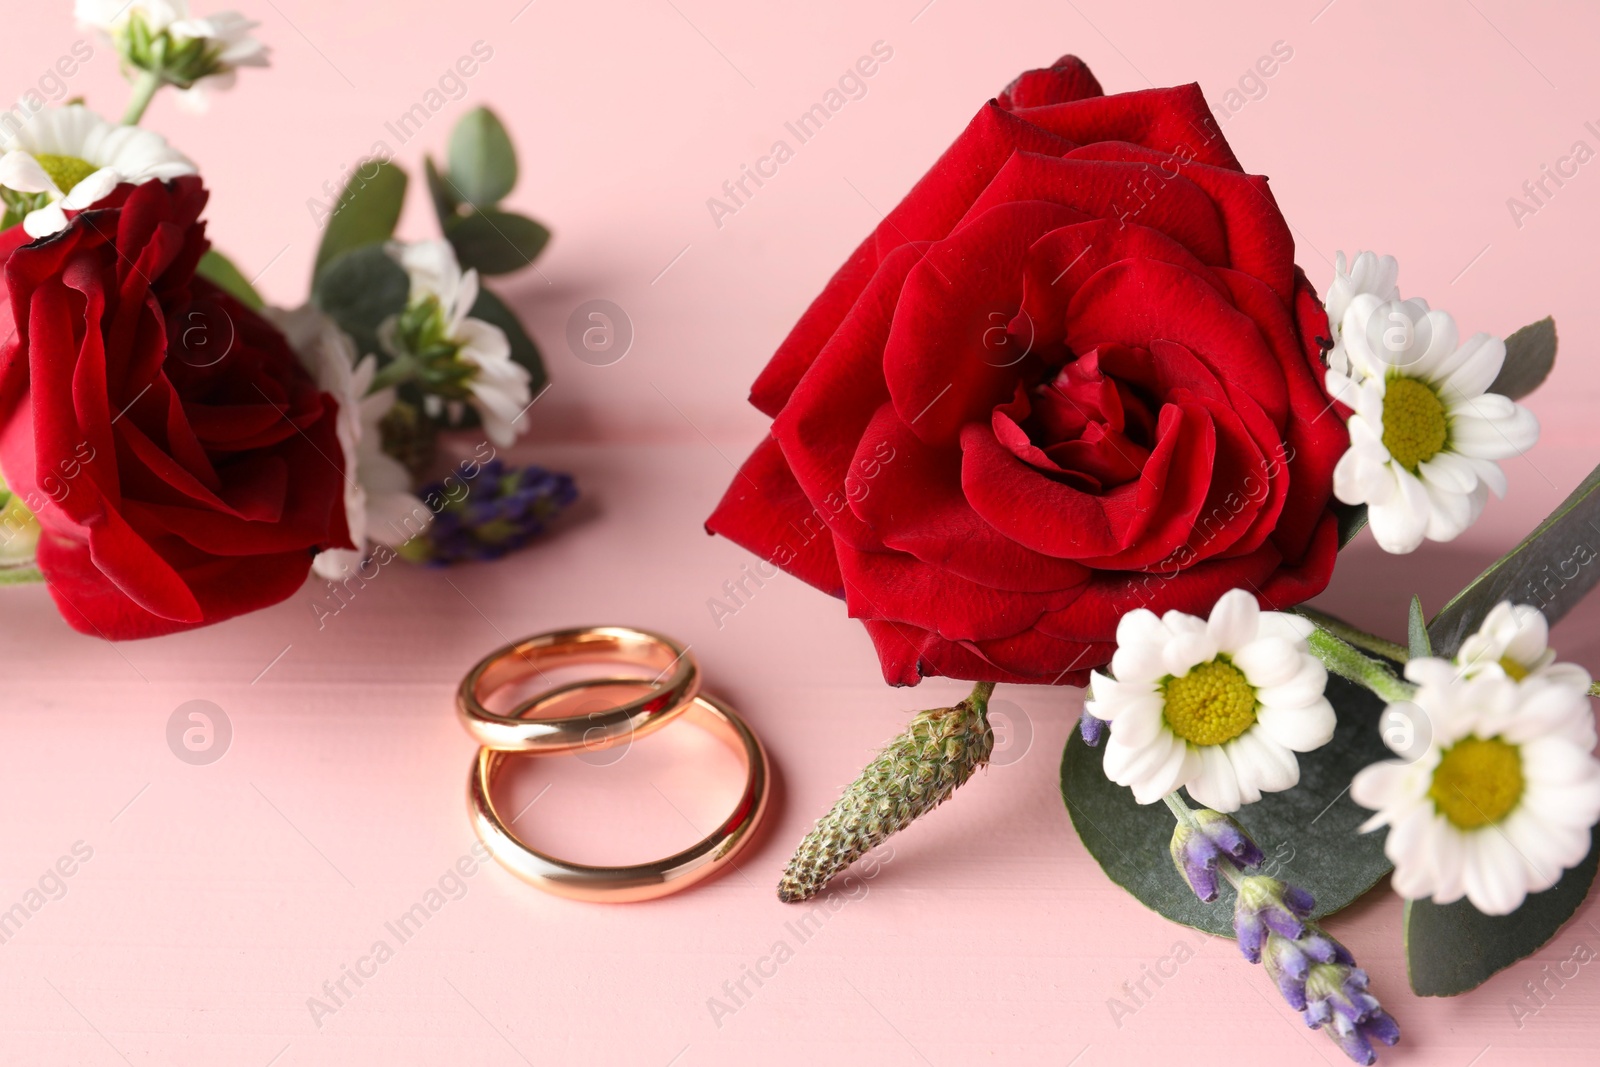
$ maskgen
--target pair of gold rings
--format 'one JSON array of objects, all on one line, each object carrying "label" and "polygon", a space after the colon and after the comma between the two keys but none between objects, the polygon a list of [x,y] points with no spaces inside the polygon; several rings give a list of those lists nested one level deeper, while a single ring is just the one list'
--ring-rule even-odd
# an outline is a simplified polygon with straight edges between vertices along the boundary
[{"label": "pair of gold rings", "polygon": [[[469,815],[476,833],[494,858],[519,878],[556,895],[585,901],[632,902],[668,896],[712,875],[748,845],[766,810],[770,778],[769,760],[762,744],[732,707],[700,690],[700,672],[690,650],[671,638],[628,627],[604,626],[556,631],[514,642],[484,657],[464,678],[457,694],[457,710],[464,727],[480,745],[468,783]],[[659,729],[681,716],[697,724],[732,749],[748,767],[744,791],[735,809],[708,837],[665,859],[630,866],[604,867],[567,862],[536,850],[515,835],[495,807],[491,790],[508,754],[548,755],[600,749],[628,742]],[[598,677],[553,686],[516,704],[506,715],[489,711],[484,702],[498,691],[545,675],[546,671],[595,664],[620,664],[658,673],[653,677]],[[606,710],[585,716],[541,717],[540,712],[589,690],[611,690],[620,700]]]}]

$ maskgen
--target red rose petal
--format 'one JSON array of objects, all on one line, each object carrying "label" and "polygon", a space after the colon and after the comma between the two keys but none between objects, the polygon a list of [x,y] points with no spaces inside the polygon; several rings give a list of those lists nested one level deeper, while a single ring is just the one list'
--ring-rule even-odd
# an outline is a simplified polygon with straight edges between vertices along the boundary
[{"label": "red rose petal", "polygon": [[862,552],[838,541],[838,557],[850,617],[892,620],[909,623],[951,640],[979,640],[1011,635],[1032,626],[1039,616],[1065,607],[1078,597],[1078,588],[1032,593],[997,590],[925,564],[910,555],[897,552]]},{"label": "red rose petal", "polygon": [[707,531],[727,537],[789,573],[834,596],[843,597],[844,591],[832,537],[822,515],[808,500],[791,471],[776,440],[768,436],[747,459],[706,524]]},{"label": "red rose petal", "polygon": [[1069,54],[1060,58],[1049,68],[1030,70],[1020,75],[999,94],[997,101],[1000,107],[1010,110],[1062,103],[1103,95],[1102,88],[1085,63],[1077,57]]},{"label": "red rose petal", "polygon": [[862,479],[864,491],[850,504],[860,518],[872,526],[886,547],[913,555],[928,565],[945,569],[956,576],[1000,590],[1043,592],[1072,588],[1087,580],[1089,572],[1077,563],[1036,553],[1002,534],[979,517],[961,491],[959,450],[931,448],[901,423],[890,404],[883,405],[864,436],[858,451],[858,465],[875,462],[875,476]]},{"label": "red rose petal", "polygon": [[998,206],[930,248],[926,257],[911,268],[897,306],[883,358],[885,380],[899,416],[925,442],[935,445],[953,444],[963,423],[987,418],[991,408],[1011,397],[1018,374],[1017,339],[1008,337],[1007,326],[1021,304],[1022,265],[1029,246],[1040,235],[1077,217],[1070,209],[1038,201]]}]

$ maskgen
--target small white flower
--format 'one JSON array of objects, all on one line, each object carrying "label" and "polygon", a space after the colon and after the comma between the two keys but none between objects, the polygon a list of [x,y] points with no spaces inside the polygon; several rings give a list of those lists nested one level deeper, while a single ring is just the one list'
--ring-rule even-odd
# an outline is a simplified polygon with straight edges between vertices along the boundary
[{"label": "small white flower", "polygon": [[0,126],[0,186],[9,192],[5,200],[13,209],[26,208],[23,223],[26,232],[36,239],[59,231],[67,225],[65,210],[84,210],[110,193],[120,182],[139,183],[196,174],[195,165],[154,132],[134,127],[113,125],[79,104],[44,109],[12,133]]},{"label": "small white flower", "polygon": [[1533,414],[1507,397],[1485,392],[1498,375],[1505,358],[1505,342],[1481,332],[1460,343],[1454,318],[1419,301],[1386,301],[1365,292],[1354,297],[1343,315],[1342,341],[1349,359],[1349,374],[1330,369],[1326,376],[1328,393],[1354,412],[1348,423],[1351,443],[1334,470],[1334,493],[1343,503],[1367,505],[1369,523],[1380,546],[1391,554],[1412,552],[1424,540],[1451,541],[1478,519],[1490,490],[1503,497],[1507,482],[1496,461],[1522,453],[1536,442],[1540,428]]},{"label": "small white flower", "polygon": [[1351,797],[1376,813],[1361,828],[1390,827],[1384,850],[1395,866],[1392,885],[1407,899],[1431,898],[1442,905],[1465,897],[1485,915],[1508,914],[1521,905],[1527,894],[1547,889],[1589,853],[1591,828],[1600,818],[1600,763],[1590,754],[1595,742],[1593,718],[1585,695],[1569,686],[1531,677],[1520,682],[1493,671],[1466,678],[1455,664],[1432,656],[1408,662],[1405,675],[1420,686],[1411,701],[1424,715],[1432,733],[1427,750],[1413,761],[1384,761],[1362,769],[1352,781]]},{"label": "small white flower", "polygon": [[1353,263],[1347,265],[1345,253],[1340,251],[1336,253],[1334,278],[1327,291],[1325,302],[1333,346],[1326,356],[1328,366],[1342,374],[1348,373],[1349,363],[1342,341],[1342,324],[1344,315],[1354,297],[1363,294],[1375,295],[1383,302],[1400,300],[1397,282],[1399,268],[1396,258],[1387,255],[1380,257],[1369,251],[1358,252]]},{"label": "small white flower", "polygon": [[1577,664],[1556,661],[1556,652],[1548,647],[1549,623],[1538,609],[1529,605],[1513,605],[1508,601],[1502,601],[1489,611],[1478,630],[1463,641],[1455,658],[1462,671],[1469,677],[1490,673],[1520,681],[1526,678],[1538,679],[1587,692],[1592,680],[1588,672]]},{"label": "small white flower", "polygon": [[369,354],[357,362],[354,343],[329,317],[308,305],[294,310],[265,309],[266,317],[286,335],[291,347],[319,387],[338,401],[337,433],[345,461],[345,508],[350,538],[357,550],[332,549],[317,554],[312,569],[321,577],[335,580],[346,576],[364,561],[371,543],[397,547],[429,525],[433,513],[410,490],[410,478],[404,466],[382,450],[380,422],[396,401],[393,388],[367,394],[376,370],[376,357]]},{"label": "small white flower", "polygon": [[529,372],[512,358],[510,341],[498,326],[468,316],[478,296],[479,281],[476,270],[461,270],[452,247],[445,239],[404,244],[391,243],[388,249],[410,278],[409,305],[414,308],[432,299],[442,317],[442,337],[458,347],[454,358],[474,368],[466,386],[471,404],[481,418],[487,435],[496,444],[509,447],[520,433],[515,423],[529,406],[531,391]]},{"label": "small white flower", "polygon": [[1254,596],[1237,588],[1220,598],[1207,621],[1173,610],[1160,617],[1143,608],[1124,615],[1119,624],[1111,678],[1094,671],[1088,713],[1111,723],[1103,764],[1107,775],[1119,785],[1130,786],[1138,803],[1148,804],[1183,786],[1197,802],[1226,813],[1299,782],[1297,752],[1310,752],[1332,739],[1337,717],[1324,694],[1328,674],[1306,645],[1314,624],[1298,616],[1260,610]]},{"label": "small white flower", "polygon": [[[239,67],[268,67],[270,51],[250,33],[261,24],[229,10],[204,17],[192,16],[187,0],[77,0],[75,12],[79,28],[97,30],[113,42],[129,67],[156,73],[180,89],[179,102],[190,109],[204,110],[206,89],[222,90],[232,87]],[[135,22],[141,24],[137,33],[129,32]]]}]

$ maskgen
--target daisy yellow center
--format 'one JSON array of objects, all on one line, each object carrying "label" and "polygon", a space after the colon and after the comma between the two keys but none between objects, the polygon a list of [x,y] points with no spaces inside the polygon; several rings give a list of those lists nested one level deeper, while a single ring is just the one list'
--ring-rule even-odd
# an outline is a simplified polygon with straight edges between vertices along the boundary
[{"label": "daisy yellow center", "polygon": [[42,153],[34,157],[41,167],[62,193],[70,192],[78,183],[100,168],[80,158],[71,156]]},{"label": "daisy yellow center", "polygon": [[1185,676],[1168,678],[1163,687],[1165,703],[1164,712],[1167,723],[1175,735],[1195,745],[1208,746],[1221,744],[1240,736],[1256,722],[1256,694],[1243,673],[1229,662],[1219,658],[1193,667]]},{"label": "daisy yellow center", "polygon": [[1449,433],[1444,405],[1433,389],[1422,381],[1404,377],[1393,377],[1386,382],[1382,418],[1383,431],[1382,441],[1397,464],[1414,473],[1420,464],[1432,458],[1444,448]]},{"label": "daisy yellow center", "polygon": [[1497,738],[1466,737],[1445,751],[1434,771],[1428,794],[1438,812],[1459,829],[1470,830],[1499,822],[1515,808],[1524,791],[1525,782],[1520,752],[1517,747]]},{"label": "daisy yellow center", "polygon": [[1499,664],[1507,677],[1514,681],[1521,681],[1529,675],[1529,669],[1508,655],[1501,658]]}]

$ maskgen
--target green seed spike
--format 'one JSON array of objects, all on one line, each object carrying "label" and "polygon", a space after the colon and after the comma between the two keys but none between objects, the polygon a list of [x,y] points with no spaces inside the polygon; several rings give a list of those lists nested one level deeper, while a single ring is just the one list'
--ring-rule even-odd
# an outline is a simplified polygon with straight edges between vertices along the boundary
[{"label": "green seed spike", "polygon": [[786,903],[809,900],[855,860],[944,801],[990,759],[995,739],[985,711],[995,683],[979,682],[968,697],[955,707],[924,710],[915,716],[906,731],[890,741],[804,839],[787,866],[778,887],[778,898]]}]

